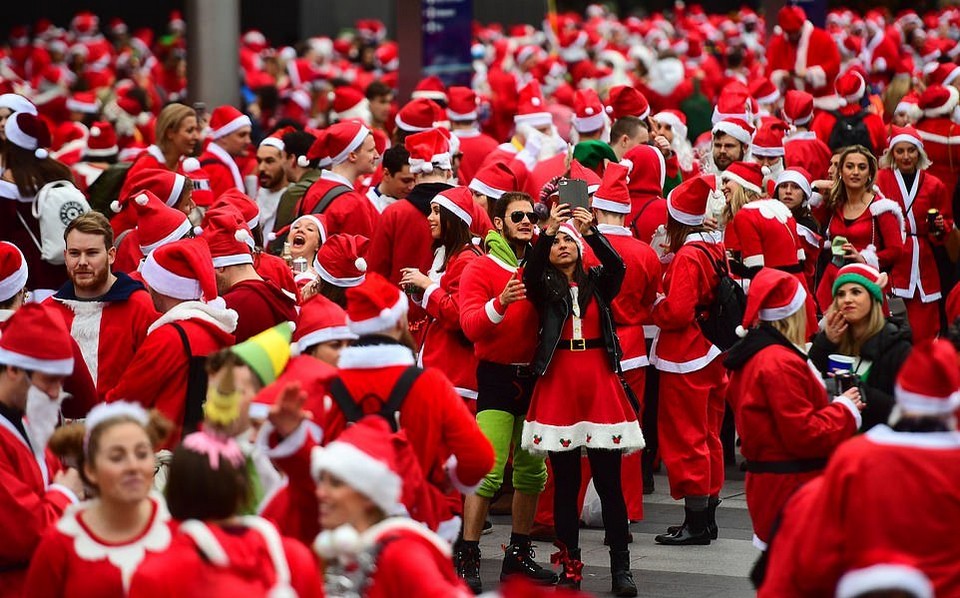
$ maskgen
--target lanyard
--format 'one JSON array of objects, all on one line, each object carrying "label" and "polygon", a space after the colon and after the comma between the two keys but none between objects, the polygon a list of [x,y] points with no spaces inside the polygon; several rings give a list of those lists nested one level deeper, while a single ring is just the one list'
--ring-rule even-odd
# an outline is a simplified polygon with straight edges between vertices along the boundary
[{"label": "lanyard", "polygon": [[573,340],[579,340],[583,338],[582,331],[582,320],[578,297],[578,286],[570,286],[570,292],[572,300],[572,318]]}]

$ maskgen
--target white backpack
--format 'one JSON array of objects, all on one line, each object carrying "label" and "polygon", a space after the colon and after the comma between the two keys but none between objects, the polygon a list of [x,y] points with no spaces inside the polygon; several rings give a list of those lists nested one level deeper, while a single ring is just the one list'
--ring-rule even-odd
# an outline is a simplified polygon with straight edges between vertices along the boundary
[{"label": "white backpack", "polygon": [[39,223],[40,239],[35,236],[19,211],[18,216],[40,252],[42,260],[55,265],[63,265],[65,261],[64,256],[65,246],[64,233],[68,225],[76,218],[91,209],[83,193],[68,180],[58,180],[46,184],[38,192],[32,206],[32,213]]}]

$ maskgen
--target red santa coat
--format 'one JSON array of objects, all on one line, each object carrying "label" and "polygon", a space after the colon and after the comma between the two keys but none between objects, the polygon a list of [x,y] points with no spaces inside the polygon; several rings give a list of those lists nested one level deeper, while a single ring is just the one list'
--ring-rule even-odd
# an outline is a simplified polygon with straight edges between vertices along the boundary
[{"label": "red santa coat", "polygon": [[812,131],[802,131],[783,139],[783,145],[785,154],[783,159],[785,168],[801,167],[808,171],[815,180],[827,178],[830,161],[832,153],[826,143],[817,137],[817,134]]},{"label": "red santa coat", "polygon": [[[269,596],[272,589],[285,586],[299,597],[323,597],[321,579],[316,562],[309,549],[294,540],[280,536],[268,521],[254,517],[246,517],[241,520],[242,525],[223,527],[192,520],[182,523],[167,552],[148,555],[134,575],[128,596],[132,598],[156,598],[174,596],[205,598],[235,598],[239,596]],[[279,563],[286,563],[286,571],[281,567]]]},{"label": "red santa coat", "polygon": [[823,477],[820,475],[800,486],[788,500],[781,511],[780,524],[767,550],[769,558],[766,575],[757,593],[757,598],[797,598],[803,596],[797,587],[794,555],[797,546],[804,536],[809,533],[807,525],[810,509],[822,487]]},{"label": "red santa coat", "polygon": [[54,475],[61,467],[50,451],[32,445],[7,417],[0,415],[0,526],[4,531],[4,538],[0,546],[0,598],[17,598],[24,595],[24,585],[29,563],[42,537],[60,518],[67,506],[78,501],[76,495],[66,487],[50,483]]},{"label": "red santa coat", "polygon": [[291,268],[287,265],[283,258],[261,251],[254,254],[254,267],[257,273],[266,281],[270,282],[291,297],[299,301],[298,287],[293,275]]},{"label": "red santa coat", "polygon": [[121,543],[106,541],[97,536],[82,519],[83,512],[90,506],[89,502],[70,507],[63,516],[43,538],[31,562],[26,583],[26,593],[30,596],[69,596],[77,598],[95,598],[122,597],[126,595],[133,573],[148,553],[159,554],[168,548],[177,525],[172,522],[162,497],[151,498],[152,510],[145,529],[136,537]]},{"label": "red santa coat", "polygon": [[566,155],[559,154],[536,163],[532,171],[529,172],[525,183],[524,191],[537,201],[544,185],[555,177],[563,175],[566,169]]},{"label": "red santa coat", "polygon": [[487,72],[487,82],[491,91],[491,104],[492,112],[491,117],[485,127],[487,133],[496,140],[500,141],[508,139],[514,127],[513,117],[516,113],[519,99],[518,91],[519,87],[517,80],[514,74],[503,69],[502,64],[496,64]]},{"label": "red santa coat", "polygon": [[960,125],[954,122],[948,116],[935,118],[924,118],[917,123],[916,127],[924,145],[924,149],[932,163],[927,172],[940,180],[944,185],[951,198],[960,176]]},{"label": "red santa coat", "polygon": [[913,558],[917,567],[931,580],[936,596],[954,596],[960,594],[960,543],[954,542],[951,531],[960,515],[960,434],[953,432],[916,433],[896,432],[880,424],[864,434],[843,444],[836,452],[826,470],[821,489],[811,506],[805,532],[793,556],[798,574],[795,579],[802,596],[832,596],[840,575],[863,561],[865,551],[876,550],[903,553]]},{"label": "red santa coat", "polygon": [[[747,268],[762,267],[769,267],[795,273],[801,273],[799,262],[805,258],[796,230],[797,225],[788,208],[778,200],[762,199],[748,203],[735,214],[727,233],[733,232],[738,242],[737,250],[741,252],[741,261]],[[733,250],[732,245],[725,243]]]},{"label": "red santa coat", "polygon": [[[807,20],[802,27],[799,42],[795,44],[786,39],[784,34],[777,34],[771,38],[767,47],[767,72],[776,85],[781,80],[787,89],[797,89],[806,91],[817,97],[830,95],[834,92],[833,83],[839,73],[841,60],[837,45],[829,33],[822,29],[815,27]],[[795,74],[806,72],[807,76],[803,79]]]},{"label": "red santa coat", "polygon": [[889,84],[894,75],[901,73],[908,73],[912,72],[903,62],[899,48],[899,44],[893,36],[883,30],[878,30],[866,43],[862,54],[862,58],[869,72],[869,83],[884,88]]},{"label": "red santa coat", "polygon": [[[874,154],[879,155],[886,149],[887,141],[887,131],[882,118],[874,113],[868,113],[862,120],[868,131],[872,145]],[[811,130],[824,144],[828,143],[837,119],[830,111],[821,111],[814,118],[811,124]],[[864,109],[858,104],[851,104],[838,108],[837,113],[846,116],[851,116]]]},{"label": "red santa coat", "polygon": [[904,223],[906,238],[901,256],[896,262],[890,274],[893,294],[907,299],[918,298],[925,304],[941,299],[940,278],[933,252],[927,217],[928,209],[935,208],[944,216],[947,232],[953,228],[952,202],[941,181],[924,171],[918,171],[911,189],[907,189],[901,174],[897,169],[882,169],[877,176],[877,185],[886,197],[897,202],[905,217]]},{"label": "red santa coat", "polygon": [[134,356],[125,374],[114,388],[107,393],[106,402],[121,400],[135,401],[147,408],[155,408],[177,426],[163,447],[170,448],[178,446],[184,421],[189,365],[186,350],[178,332],[172,324],[177,324],[183,328],[190,346],[191,355],[204,356],[234,344],[233,332],[237,324],[237,312],[194,301],[187,301],[179,304],[161,316],[148,328],[147,337]]},{"label": "red santa coat", "polygon": [[242,281],[236,284],[222,295],[227,307],[237,312],[237,325],[234,332],[235,342],[240,343],[257,334],[280,323],[297,320],[296,302],[272,283],[264,280],[251,279]]},{"label": "red santa coat", "polygon": [[73,285],[69,282],[52,297],[47,299],[44,304],[57,310],[80,347],[84,362],[96,387],[99,401],[105,400],[108,391],[115,387],[126,373],[127,369],[135,354],[146,338],[148,328],[159,316],[148,293],[143,286],[120,272],[116,281],[109,291],[97,301],[79,300],[74,293]]},{"label": "red santa coat", "polygon": [[[750,357],[742,367],[734,369],[730,376],[727,398],[735,413],[735,419],[741,438],[741,452],[748,461],[760,464],[822,458],[828,457],[839,444],[856,433],[860,420],[859,413],[852,403],[844,399],[829,404],[822,379],[798,351],[781,344],[769,344]],[[820,469],[799,473],[747,473],[746,480],[747,503],[753,525],[756,543],[762,550],[769,541],[774,522],[781,509],[798,487],[820,474]]]},{"label": "red santa coat", "polygon": [[358,235],[371,239],[377,226],[379,214],[367,198],[353,190],[353,183],[344,177],[325,169],[318,180],[312,184],[303,197],[297,211],[298,215],[312,214],[322,198],[329,190],[339,185],[344,185],[352,189],[333,200],[323,212],[324,222],[328,236],[340,233]]},{"label": "red santa coat", "polygon": [[199,160],[202,168],[209,177],[212,194],[211,199],[216,198],[229,189],[234,188],[241,192],[245,192],[243,177],[236,159],[214,142],[210,142],[204,152],[200,155]]},{"label": "red santa coat", "polygon": [[432,263],[432,238],[426,216],[416,205],[404,198],[390,205],[381,213],[377,228],[369,244],[366,258],[369,271],[377,272],[395,284],[399,284],[402,268],[411,267],[416,268],[422,272],[428,272]]},{"label": "red santa coat", "polygon": [[461,185],[468,185],[487,156],[498,146],[499,142],[492,137],[475,129],[467,130],[454,130],[453,134],[457,136],[460,143],[460,151],[462,155],[459,166],[458,179]]},{"label": "red santa coat", "polygon": [[525,162],[517,158],[521,149],[512,141],[500,144],[500,145],[487,155],[480,168],[498,162],[507,166],[509,170],[516,175],[518,185],[518,189],[527,189],[527,180],[530,174],[530,170]]}]

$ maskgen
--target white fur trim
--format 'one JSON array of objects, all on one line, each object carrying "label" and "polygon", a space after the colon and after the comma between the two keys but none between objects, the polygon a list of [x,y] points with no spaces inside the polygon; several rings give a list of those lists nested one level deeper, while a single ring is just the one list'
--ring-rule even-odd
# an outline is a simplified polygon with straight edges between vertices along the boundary
[{"label": "white fur trim", "polygon": [[772,322],[778,321],[788,317],[801,309],[805,305],[807,294],[803,287],[798,280],[797,288],[793,297],[788,304],[780,307],[759,309],[759,319],[763,321]]},{"label": "white fur trim", "polygon": [[812,192],[811,183],[800,172],[793,170],[787,169],[782,171],[778,177],[777,177],[775,185],[778,186],[786,182],[792,182],[801,188],[808,200],[811,198]]},{"label": "white fur trim", "polygon": [[627,359],[621,360],[620,364],[622,371],[627,371],[644,367],[649,366],[649,361],[647,356],[640,356]]},{"label": "white fur trim", "polygon": [[653,120],[670,126],[675,136],[686,138],[688,131],[688,127],[674,114],[663,111],[653,115]]},{"label": "white fur trim", "polygon": [[160,316],[147,330],[148,335],[163,325],[175,322],[193,319],[204,321],[228,333],[233,333],[236,328],[238,316],[236,311],[226,308],[222,298],[218,297],[209,303],[204,303],[194,300],[185,301],[175,306]]},{"label": "white fur trim", "polygon": [[782,224],[786,224],[792,216],[790,209],[784,204],[778,200],[768,199],[761,199],[750,202],[744,206],[744,209],[759,211],[762,217],[769,220],[776,220]]},{"label": "white fur trim", "polygon": [[[635,420],[609,424],[604,424],[589,422],[579,422],[570,426],[557,426],[526,420],[523,425],[521,446],[529,452],[541,454],[550,451],[559,451],[578,450],[582,447],[597,448],[611,450],[621,450],[631,452],[645,447],[645,441],[639,423]],[[564,445],[561,441],[569,441]]]},{"label": "white fur trim", "polygon": [[279,533],[274,525],[265,519],[257,516],[248,515],[240,518],[244,525],[260,534],[265,543],[273,565],[276,578],[274,585],[267,594],[268,598],[296,598],[297,594],[293,590],[291,586],[291,574],[290,569]]},{"label": "white fur trim", "polygon": [[719,348],[712,344],[705,355],[682,362],[676,362],[665,360],[657,356],[656,351],[659,336],[654,339],[649,358],[650,363],[659,371],[663,371],[682,374],[700,370],[707,366],[717,357],[722,353]]},{"label": "white fur trim", "polygon": [[21,261],[18,270],[0,281],[0,301],[6,301],[22,290],[26,285],[28,274],[28,268],[26,260],[20,251],[14,244],[9,244],[16,249],[20,256]]},{"label": "white fur trim", "polygon": [[502,322],[505,317],[505,314],[499,314],[494,306],[495,298],[489,300],[484,306],[484,310],[487,316],[493,324],[498,324]]},{"label": "white fur trim", "polygon": [[746,145],[750,144],[752,140],[752,135],[744,128],[729,121],[721,120],[714,125],[712,130],[714,134],[718,132],[721,132],[726,134]]},{"label": "white fur trim", "polygon": [[739,184],[744,188],[758,194],[762,193],[761,187],[750,182],[738,175],[727,170],[720,174],[721,179],[731,180]]},{"label": "white fur trim", "polygon": [[495,200],[500,198],[505,193],[509,191],[505,190],[502,190],[489,186],[478,178],[474,178],[468,186],[468,188]]},{"label": "white fur trim", "polygon": [[341,352],[338,366],[341,370],[350,369],[374,369],[397,366],[404,366],[415,365],[415,358],[412,351],[408,347],[397,344],[355,346],[347,347]]},{"label": "white fur trim", "polygon": [[850,571],[841,577],[837,587],[836,598],[852,598],[879,591],[903,590],[916,598],[934,598],[933,585],[924,573],[913,567],[896,564],[883,563],[875,565]]},{"label": "white fur trim", "polygon": [[433,127],[421,127],[412,125],[402,120],[399,113],[395,118],[395,124],[401,129],[408,132],[421,132],[426,131],[431,129]]},{"label": "white fur trim", "polygon": [[164,295],[181,300],[197,300],[202,296],[199,281],[195,279],[180,276],[164,268],[156,261],[152,253],[147,256],[140,269],[141,274],[148,287]]},{"label": "white fur trim", "polygon": [[313,265],[320,278],[336,286],[343,288],[350,288],[358,286],[364,282],[365,278],[365,273],[357,277],[345,278],[340,278],[333,275],[323,267],[321,263],[315,258]]},{"label": "white fur trim", "polygon": [[325,447],[314,447],[311,453],[311,472],[315,480],[324,472],[331,474],[371,500],[386,513],[395,512],[402,495],[402,478],[385,463],[375,458],[351,443],[342,441],[334,441]]},{"label": "white fur trim", "polygon": [[764,254],[759,254],[757,255],[747,256],[743,258],[742,262],[745,267],[751,268],[759,266],[762,267],[765,263]]},{"label": "white fur trim", "polygon": [[16,118],[11,117],[6,120],[4,131],[7,139],[20,148],[30,151],[35,151],[38,147],[38,140],[23,131],[19,126]]},{"label": "white fur trim", "polygon": [[337,165],[346,161],[350,153],[358,149],[362,144],[368,135],[372,134],[370,130],[365,126],[361,126],[354,138],[337,154],[330,158],[333,165]]},{"label": "white fur trim", "polygon": [[354,340],[358,338],[357,334],[352,333],[347,326],[335,326],[317,330],[305,335],[297,341],[297,345],[301,353],[305,352],[311,347],[326,342],[336,340]]},{"label": "white fur trim", "polygon": [[620,214],[630,214],[631,205],[611,200],[604,199],[594,195],[591,201],[591,204],[593,208]]},{"label": "white fur trim", "polygon": [[64,359],[54,360],[45,360],[0,348],[0,364],[11,366],[38,372],[54,376],[67,376],[73,373],[74,367],[74,360],[72,357]]},{"label": "white fur trim", "polygon": [[807,73],[807,77],[811,85],[816,88],[823,87],[827,84],[827,78],[825,70],[820,65],[815,65],[808,68]]},{"label": "white fur trim", "polygon": [[[256,437],[255,444],[266,456],[272,459],[279,459],[292,456],[302,448],[309,436],[318,444],[322,441],[323,433],[321,428],[309,420],[303,420],[293,432],[284,438],[274,447],[269,447],[269,439],[275,430],[274,426],[268,421],[264,422]],[[269,412],[269,407],[264,406]]]},{"label": "white fur trim", "polygon": [[105,303],[98,301],[81,301],[60,299],[54,298],[70,309],[74,314],[70,332],[71,336],[75,339],[81,351],[82,356],[94,384],[97,384],[98,374],[102,316]]},{"label": "white fur trim", "polygon": [[535,112],[537,113],[519,114],[514,115],[514,121],[516,126],[526,124],[535,128],[540,127],[544,127],[553,125],[553,117],[551,113],[547,112]]},{"label": "white fur trim", "polygon": [[[245,189],[242,177],[236,162],[233,157],[229,154],[221,147],[215,143],[209,143],[207,147],[207,151],[214,155],[230,171],[236,188],[240,191],[245,193]],[[197,184],[195,180],[194,184]]]},{"label": "white fur trim", "polygon": [[862,425],[862,417],[859,410],[850,399],[842,395],[834,396],[833,402],[841,404],[848,409],[855,421],[857,430]]},{"label": "white fur trim", "polygon": [[230,122],[225,124],[218,129],[213,129],[211,132],[211,139],[218,139],[230,134],[244,127],[248,126],[252,127],[252,123],[250,119],[247,115],[242,115],[235,118]]},{"label": "white fur trim", "polygon": [[[953,86],[947,85],[946,88],[948,91],[949,97],[943,106],[924,110],[924,116],[928,118],[932,118],[949,115],[960,102],[960,92]],[[921,131],[921,135],[926,137]]]},{"label": "white fur trim", "polygon": [[445,541],[421,524],[407,517],[390,517],[365,530],[361,535],[361,542],[368,547],[375,545],[381,536],[392,531],[401,530],[411,532],[425,539],[443,556],[449,558],[452,554],[451,544]]},{"label": "white fur trim", "polygon": [[[904,142],[908,143],[922,150],[924,148],[922,139],[910,134],[898,134],[889,139],[888,147],[892,149],[897,143]],[[959,67],[956,71],[960,72],[960,68]]]},{"label": "white fur trim", "polygon": [[596,131],[604,127],[606,122],[606,117],[604,113],[601,112],[591,116],[581,117],[573,116],[572,123],[575,129],[581,133],[586,133]]},{"label": "white fur trim", "polygon": [[756,534],[753,534],[752,543],[754,547],[761,551],[766,551],[768,547],[767,543],[762,541]]},{"label": "white fur trim", "polygon": [[431,200],[431,204],[438,204],[451,212],[468,226],[472,224],[473,219],[471,215],[447,197],[441,193],[437,195]]},{"label": "white fur trim", "polygon": [[895,384],[894,393],[897,404],[906,411],[923,415],[948,415],[956,411],[960,404],[960,390],[945,398],[931,396],[904,390],[900,384]]},{"label": "white fur trim", "polygon": [[901,235],[901,241],[905,240],[905,224],[902,210],[897,202],[889,199],[880,199],[873,201],[870,205],[870,211],[873,216],[878,217],[884,213],[892,213],[897,219],[899,223]]},{"label": "white fur trim", "polygon": [[249,253],[241,253],[230,255],[220,256],[212,258],[212,263],[215,268],[232,266],[248,264],[253,265],[253,256]]},{"label": "white fur trim", "polygon": [[872,428],[864,434],[868,439],[879,444],[894,446],[903,446],[933,449],[955,449],[960,448],[960,431],[934,432],[921,433],[901,432],[894,431],[886,425],[881,424]]},{"label": "white fur trim", "polygon": [[879,270],[879,263],[875,245],[870,244],[863,250],[859,252],[867,264],[874,268]]},{"label": "white fur trim", "polygon": [[681,223],[690,226],[695,226],[702,225],[705,219],[705,214],[689,214],[681,211],[673,207],[671,199],[673,192],[672,190],[667,199],[667,206],[669,214],[676,220]]},{"label": "white fur trim", "polygon": [[473,485],[468,485],[462,482],[457,475],[457,470],[458,460],[456,455],[451,454],[444,465],[444,469],[452,485],[460,492],[465,495],[473,495],[479,487],[482,481],[482,479]]},{"label": "white fur trim", "polygon": [[282,139],[275,137],[270,136],[265,138],[260,142],[259,146],[266,146],[275,148],[281,151],[284,151],[285,147]]},{"label": "white fur trim", "polygon": [[459,113],[455,112],[448,108],[447,108],[446,112],[448,117],[451,121],[458,122],[468,122],[477,120],[478,114],[476,110],[471,111],[466,113]]},{"label": "white fur trim", "polygon": [[153,243],[146,245],[139,245],[141,252],[144,256],[148,255],[156,249],[162,246],[182,238],[192,230],[192,225],[189,220],[185,219],[176,229],[175,229],[165,237]]},{"label": "white fur trim", "polygon": [[[381,311],[381,313],[374,317],[358,321],[352,321],[348,314],[347,323],[351,331],[360,336],[384,331],[395,326],[402,316],[408,312],[409,306],[409,302],[405,294],[398,290],[398,298],[394,305]],[[344,367],[341,363],[341,368]]]},{"label": "white fur trim", "polygon": [[213,564],[219,567],[227,567],[230,562],[228,557],[225,551],[207,525],[201,521],[191,519],[181,523],[179,531],[190,537],[194,542],[202,554]]}]

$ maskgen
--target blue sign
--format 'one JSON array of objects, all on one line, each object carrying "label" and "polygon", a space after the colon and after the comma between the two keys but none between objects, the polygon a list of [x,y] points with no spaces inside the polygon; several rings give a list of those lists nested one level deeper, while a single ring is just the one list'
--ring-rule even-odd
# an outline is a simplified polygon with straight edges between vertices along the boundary
[{"label": "blue sign", "polygon": [[827,0],[796,0],[795,4],[803,8],[806,13],[808,19],[817,27],[824,28],[827,11]]},{"label": "blue sign", "polygon": [[446,86],[470,86],[472,75],[472,62],[470,49],[472,38],[473,0],[421,0],[423,58],[423,72],[425,76],[435,75],[441,78]]}]

